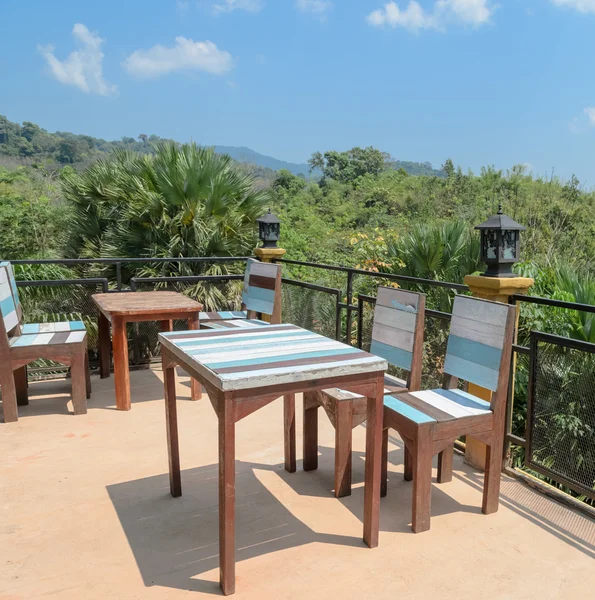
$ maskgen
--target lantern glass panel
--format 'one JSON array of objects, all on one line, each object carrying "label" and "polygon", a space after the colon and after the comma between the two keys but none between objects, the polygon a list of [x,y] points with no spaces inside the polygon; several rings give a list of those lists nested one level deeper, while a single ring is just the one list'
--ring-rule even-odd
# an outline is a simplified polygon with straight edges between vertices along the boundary
[{"label": "lantern glass panel", "polygon": [[515,260],[517,257],[517,238],[518,232],[509,230],[507,232],[506,230],[502,232],[502,243],[501,254],[502,259],[507,260]]},{"label": "lantern glass panel", "polygon": [[497,260],[497,232],[493,230],[488,230],[484,232],[484,256],[489,260]]}]

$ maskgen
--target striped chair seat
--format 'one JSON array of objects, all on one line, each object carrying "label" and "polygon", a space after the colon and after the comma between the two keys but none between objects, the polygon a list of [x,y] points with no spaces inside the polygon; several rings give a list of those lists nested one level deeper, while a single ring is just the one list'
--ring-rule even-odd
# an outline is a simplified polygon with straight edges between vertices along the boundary
[{"label": "striped chair seat", "polygon": [[65,344],[80,343],[85,340],[86,332],[83,326],[83,330],[74,330],[55,332],[45,332],[24,334],[19,336],[15,336],[9,339],[10,348],[16,348],[42,346]]},{"label": "striped chair seat", "polygon": [[240,319],[228,321],[227,320],[215,321],[209,321],[206,325],[201,322],[201,326],[212,329],[239,328],[245,328],[258,327],[264,325],[269,325],[271,324],[263,320],[255,319],[251,319],[243,318],[245,319]]},{"label": "striped chair seat", "polygon": [[416,424],[441,422],[488,414],[491,412],[490,403],[468,393],[457,389],[445,389],[439,388],[437,389],[395,394],[395,396],[386,395],[384,399],[384,406],[386,410],[395,412]]},{"label": "striped chair seat", "polygon": [[218,321],[225,320],[247,319],[247,311],[220,311],[216,312],[203,312],[199,313],[199,319],[201,326],[210,326]]},{"label": "striped chair seat", "polygon": [[58,333],[76,331],[86,331],[85,324],[81,321],[65,321],[67,322],[41,323],[24,324],[22,328],[22,334]]}]

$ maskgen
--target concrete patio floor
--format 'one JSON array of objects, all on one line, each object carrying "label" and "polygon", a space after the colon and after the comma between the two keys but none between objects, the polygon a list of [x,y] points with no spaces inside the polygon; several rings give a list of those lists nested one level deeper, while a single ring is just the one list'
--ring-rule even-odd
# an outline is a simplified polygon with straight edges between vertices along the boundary
[{"label": "concrete patio floor", "polygon": [[[186,599],[218,594],[218,557],[217,420],[208,400],[190,402],[188,378],[178,377],[179,411],[183,496],[177,500],[169,496],[162,382],[160,370],[131,372],[132,410],[126,413],[115,411],[113,381],[93,378],[93,392],[87,416],[70,415],[69,382],[61,380],[31,384],[29,407],[20,407],[20,422],[0,425],[0,600],[19,600],[44,597],[84,600],[129,599]],[[432,530],[415,536],[410,529],[411,484],[402,479],[403,451],[399,437],[391,435],[388,496],[381,501],[380,547],[370,551],[362,541],[364,427],[354,429],[354,488],[352,496],[337,501],[332,495],[334,433],[324,414],[320,414],[320,466],[318,471],[287,473],[283,470],[282,401],[277,401],[237,424],[237,541],[237,599],[323,599],[482,598],[592,598],[595,587],[595,522],[512,479],[503,477],[500,512],[486,517],[480,511],[482,477],[456,457],[453,483],[432,486]],[[298,399],[298,459],[301,454],[301,403]]]}]

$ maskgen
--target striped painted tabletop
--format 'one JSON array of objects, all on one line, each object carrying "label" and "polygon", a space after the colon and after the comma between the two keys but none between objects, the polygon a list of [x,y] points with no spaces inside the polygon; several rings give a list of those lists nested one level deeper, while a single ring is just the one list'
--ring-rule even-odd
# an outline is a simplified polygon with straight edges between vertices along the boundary
[{"label": "striped painted tabletop", "polygon": [[386,370],[388,365],[384,359],[291,324],[275,325],[266,324],[256,327],[178,332],[167,332],[159,334],[160,343],[174,355],[182,366],[187,366],[222,391],[227,391],[293,383],[315,379],[331,378]]}]

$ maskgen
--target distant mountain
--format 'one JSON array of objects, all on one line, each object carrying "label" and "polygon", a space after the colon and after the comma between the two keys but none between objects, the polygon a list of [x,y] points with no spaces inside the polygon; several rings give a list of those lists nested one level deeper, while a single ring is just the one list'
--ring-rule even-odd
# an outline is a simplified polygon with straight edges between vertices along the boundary
[{"label": "distant mountain", "polygon": [[[90,136],[63,132],[50,133],[32,122],[15,123],[0,114],[0,164],[10,166],[33,164],[40,161],[62,165],[69,164],[80,169],[107,155],[117,148],[121,148],[142,153],[154,153],[154,143],[168,141],[155,135],[139,134],[137,138],[125,137],[116,141],[108,141]],[[261,154],[247,147],[221,146],[217,145],[213,147],[217,153],[227,154],[235,160],[246,165],[245,169],[264,183],[274,180],[276,171],[285,169],[296,175],[302,174],[308,178],[318,178],[323,174],[315,169],[311,174],[308,163],[291,163]],[[421,175],[443,177],[447,176],[444,172],[433,168],[429,162],[422,163],[401,161],[390,162],[388,167],[397,170],[402,168],[411,175]]]},{"label": "distant mountain", "polygon": [[427,162],[422,163],[409,161],[396,161],[389,163],[391,169],[398,170],[402,168],[410,175],[420,175],[432,177],[446,178],[446,172],[442,170],[434,169],[431,163]]},{"label": "distant mountain", "polygon": [[238,162],[254,164],[277,171],[281,169],[286,169],[296,175],[301,174],[308,176],[310,166],[306,163],[292,163],[284,161],[268,156],[259,153],[247,147],[221,146],[214,146],[216,152],[222,154],[227,154]]}]

